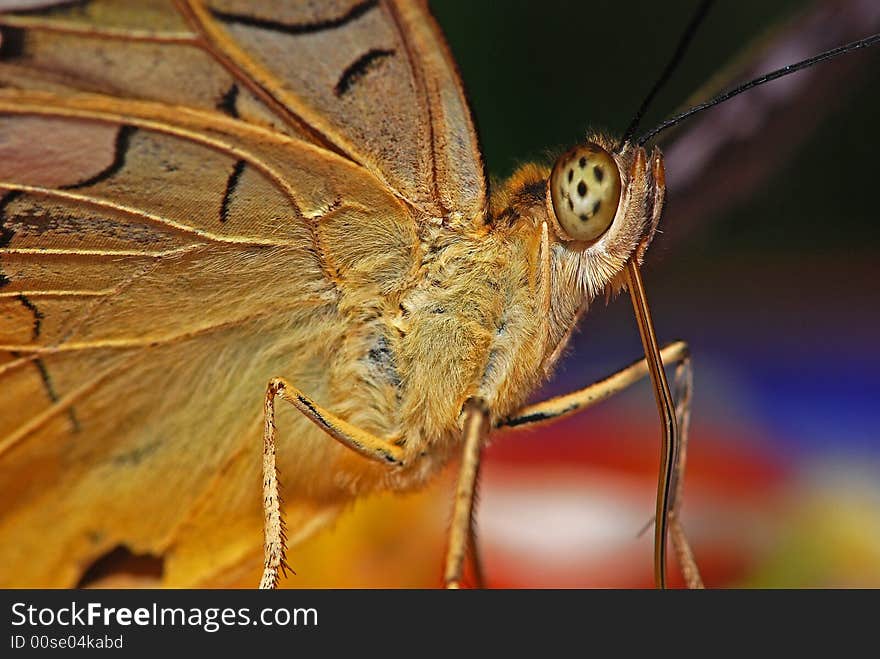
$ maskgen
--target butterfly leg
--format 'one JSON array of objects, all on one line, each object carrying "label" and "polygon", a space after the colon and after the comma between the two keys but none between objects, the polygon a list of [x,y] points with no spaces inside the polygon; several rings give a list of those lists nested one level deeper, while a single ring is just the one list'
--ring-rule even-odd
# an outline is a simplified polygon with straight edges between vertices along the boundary
[{"label": "butterfly leg", "polygon": [[[482,441],[488,427],[488,412],[482,400],[471,399],[466,404],[463,411],[464,418],[463,431],[463,453],[461,461],[460,473],[454,501],[452,521],[450,528],[444,575],[444,580],[447,588],[456,589],[460,587],[464,560],[468,544],[472,546],[474,556],[478,566],[474,528],[474,505],[476,486],[479,472],[480,452]],[[482,579],[478,567],[478,580]]]},{"label": "butterfly leg", "polygon": [[674,392],[681,443],[673,474],[672,498],[670,508],[670,534],[677,560],[687,587],[691,589],[700,589],[704,587],[692,550],[685,534],[680,515],[680,506],[683,499],[683,484],[686,462],[691,411],[691,402],[693,387],[693,373],[691,359],[686,355],[676,367],[674,382]]},{"label": "butterfly leg", "polygon": [[337,441],[368,458],[391,466],[403,464],[403,451],[401,447],[374,436],[348,423],[322,408],[282,378],[275,378],[268,383],[264,412],[263,491],[264,515],[265,559],[264,570],[260,583],[260,589],[276,588],[279,577],[279,571],[289,569],[285,561],[285,530],[282,516],[276,463],[275,422],[275,400],[278,396],[292,404],[309,419]]},{"label": "butterfly leg", "polygon": [[[702,588],[703,584],[679,516],[687,449],[692,391],[692,370],[688,347],[685,342],[679,341],[667,345],[660,351],[664,364],[677,364],[675,379],[676,414],[681,436],[681,446],[675,461],[671,502],[669,515],[670,533],[677,559],[688,588]],[[581,411],[622,391],[648,375],[648,365],[642,358],[618,372],[604,379],[577,391],[524,407],[515,414],[499,422],[498,427],[521,427],[552,421]]]},{"label": "butterfly leg", "polygon": [[468,547],[473,573],[476,588],[480,589],[485,588],[485,582],[482,559],[480,555],[476,530],[476,518],[473,512],[478,504],[479,494],[479,462],[474,487],[472,510],[468,532]]}]

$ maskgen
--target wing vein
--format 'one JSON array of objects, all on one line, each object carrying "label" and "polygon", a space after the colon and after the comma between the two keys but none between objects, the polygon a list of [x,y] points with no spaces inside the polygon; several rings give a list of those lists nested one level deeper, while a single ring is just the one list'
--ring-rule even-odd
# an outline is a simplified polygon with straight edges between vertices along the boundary
[{"label": "wing vein", "polygon": [[[131,111],[126,115],[89,107],[90,103],[96,105],[105,99],[97,94],[83,100],[83,108],[71,103],[64,105],[48,105],[53,100],[57,103],[63,99],[51,94],[32,94],[34,103],[29,105],[27,95],[22,102],[9,101],[9,97],[0,99],[0,112],[25,115],[55,116],[90,119],[118,125],[130,125],[162,133],[208,147],[237,160],[244,160],[265,174],[288,198],[297,216],[302,218],[302,213],[293,190],[285,178],[270,165],[252,152],[192,129],[182,127],[164,115],[173,109],[156,103],[134,102],[125,103],[121,109]],[[220,118],[229,122],[234,122],[240,130],[243,122],[215,115],[208,116],[198,111],[173,108],[177,114],[185,113],[206,122]],[[221,130],[226,126],[217,126],[216,130]]]},{"label": "wing vein", "polygon": [[115,289],[83,290],[70,290],[56,289],[54,290],[27,290],[8,292],[4,292],[0,291],[0,299],[9,298],[17,298],[21,295],[31,298],[82,297],[101,297],[111,295],[115,292]]},{"label": "wing vein", "polygon": [[11,15],[0,15],[0,26],[37,31],[58,33],[77,36],[138,42],[148,42],[193,45],[197,43],[196,35],[188,32],[164,32],[118,28],[82,26],[72,22],[58,21],[48,21],[44,19]]},{"label": "wing vein", "polygon": [[0,440],[0,458],[28,436],[60,414],[66,413],[78,400],[87,395],[114,373],[128,366],[137,355],[132,355],[130,359],[125,360],[106,369],[82,385],[56,400],[43,412],[32,417],[26,422]]},{"label": "wing vein", "polygon": [[[71,201],[103,209],[111,210],[135,217],[143,221],[180,232],[201,239],[222,244],[249,246],[283,246],[291,243],[284,241],[263,239],[224,237],[159,216],[140,209],[90,195],[69,192],[64,190],[19,184],[0,180],[0,189],[18,190],[32,195]],[[14,248],[2,247],[0,252],[36,254],[42,253],[51,254],[54,250],[31,248],[21,248],[15,252]],[[170,252],[153,252],[129,250],[123,250],[119,252],[107,252],[116,255],[125,255],[130,252],[145,256],[161,256]],[[97,255],[103,254],[106,250],[96,250]],[[65,254],[71,250],[62,250]]]},{"label": "wing vein", "polygon": [[88,249],[48,248],[0,248],[0,255],[63,256],[106,257],[124,257],[163,258],[183,254],[203,246],[199,244],[157,252],[147,252],[140,250],[110,250]]},{"label": "wing vein", "polygon": [[[240,326],[246,323],[263,318],[275,318],[277,313],[276,308],[269,311],[246,315],[231,321],[210,324],[197,329],[161,337],[145,337],[133,339],[105,339],[92,341],[68,342],[45,346],[29,344],[18,344],[0,345],[0,351],[5,352],[32,355],[42,355],[103,349],[112,350],[124,350],[136,348],[145,348],[171,344],[195,338],[221,330]],[[297,307],[303,307],[309,306],[320,307],[326,305],[326,300],[316,298],[310,299],[298,300]]]},{"label": "wing vein", "polygon": [[395,30],[402,44],[413,81],[417,87],[420,111],[424,118],[428,133],[428,155],[431,165],[430,169],[431,183],[430,189],[433,200],[441,210],[442,216],[448,215],[450,209],[445,208],[438,186],[438,177],[435,150],[435,132],[434,119],[430,104],[424,73],[418,63],[418,59],[408,38],[397,9],[393,3],[382,3],[388,12]]},{"label": "wing vein", "polygon": [[[231,74],[267,105],[269,109],[283,121],[299,132],[309,136],[316,144],[361,165],[355,158],[316,127],[304,119],[284,102],[279,99],[263,81],[274,83],[274,87],[280,87],[278,80],[239,48],[216,29],[209,25],[209,17],[204,8],[195,4],[189,0],[175,0],[175,5],[197,35],[197,43]],[[252,75],[251,71],[257,71],[261,80]],[[217,44],[223,43],[223,49]]]}]

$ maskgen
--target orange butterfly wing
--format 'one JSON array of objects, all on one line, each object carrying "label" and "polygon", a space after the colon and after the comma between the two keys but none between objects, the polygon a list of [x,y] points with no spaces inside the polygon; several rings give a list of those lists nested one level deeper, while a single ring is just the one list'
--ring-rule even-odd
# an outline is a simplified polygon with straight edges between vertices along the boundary
[{"label": "orange butterfly wing", "polygon": [[[55,81],[81,89],[221,111],[308,139],[364,166],[414,207],[435,218],[460,217],[469,220],[482,217],[486,203],[485,173],[467,103],[450,53],[424,2],[359,0],[312,3],[226,0],[128,3],[111,0],[93,0],[84,5],[4,17],[0,22],[27,32],[12,32],[6,60],[27,69],[18,73],[32,85],[38,71],[48,84]],[[148,61],[150,66],[132,76],[128,64],[132,61]]]},{"label": "orange butterfly wing", "polygon": [[[163,584],[251,583],[259,568],[261,513],[259,491],[261,400],[267,378],[284,373],[321,400],[358,409],[357,393],[335,402],[327,368],[346,339],[340,305],[398,287],[417,263],[417,224],[427,216],[472,219],[483,211],[485,191],[482,170],[460,87],[431,20],[418,7],[363,3],[327,18],[303,14],[283,17],[312,25],[326,21],[352,45],[375,34],[396,36],[384,46],[364,41],[358,58],[376,48],[395,51],[378,62],[339,69],[328,93],[268,67],[253,43],[273,41],[315,67],[321,59],[320,29],[301,35],[256,27],[228,17],[240,7],[187,4],[179,14],[166,3],[96,1],[0,17],[0,310],[0,407],[0,582],[21,585],[74,585],[92,560],[121,544],[134,553],[164,556]],[[282,459],[293,541],[332,518],[341,504],[332,475],[340,449],[294,413],[283,411],[281,421],[299,446]],[[367,104],[363,89],[389,91],[397,80],[396,98],[412,92],[419,114],[389,128],[345,120]],[[355,31],[361,20],[379,20],[386,27]],[[431,89],[446,93],[435,117]]]}]

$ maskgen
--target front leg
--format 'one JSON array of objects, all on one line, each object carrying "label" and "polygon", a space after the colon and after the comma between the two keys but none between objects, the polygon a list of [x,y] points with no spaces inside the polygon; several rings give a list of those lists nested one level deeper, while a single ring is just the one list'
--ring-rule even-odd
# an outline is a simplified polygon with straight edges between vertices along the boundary
[{"label": "front leg", "polygon": [[482,571],[479,560],[474,529],[474,503],[476,486],[479,473],[480,451],[485,433],[488,427],[488,412],[483,401],[471,398],[465,405],[463,412],[464,419],[463,432],[463,450],[459,478],[454,503],[452,521],[450,527],[444,578],[447,589],[456,589],[460,587],[464,558],[469,544],[473,555],[478,582],[482,582]]},{"label": "front leg", "polygon": [[[687,344],[680,340],[664,347],[660,353],[663,364],[676,364],[675,383],[675,411],[681,437],[681,447],[674,465],[671,492],[669,520],[671,539],[682,574],[689,588],[702,588],[703,584],[680,518],[684,474],[686,461],[690,420],[690,409],[693,385],[691,361]],[[646,359],[640,359],[629,366],[606,378],[577,391],[524,407],[516,413],[498,423],[498,427],[521,427],[550,422],[582,411],[626,389],[646,377],[649,371]]]},{"label": "front leg", "polygon": [[275,398],[279,396],[294,405],[298,410],[329,435],[347,447],[370,459],[392,467],[403,465],[403,448],[364,431],[325,410],[282,378],[275,378],[268,383],[264,412],[263,492],[265,552],[264,570],[259,587],[263,589],[271,589],[277,586],[280,570],[290,569],[285,562],[286,540],[284,522],[282,515],[276,462],[275,425]]}]

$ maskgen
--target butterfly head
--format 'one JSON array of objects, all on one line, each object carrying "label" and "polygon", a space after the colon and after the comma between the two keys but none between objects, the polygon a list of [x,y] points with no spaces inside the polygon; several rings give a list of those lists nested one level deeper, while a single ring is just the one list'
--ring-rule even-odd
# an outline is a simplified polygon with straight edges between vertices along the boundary
[{"label": "butterfly head", "polygon": [[[525,163],[505,181],[493,186],[489,222],[479,228],[479,250],[469,241],[461,242],[467,253],[467,281],[475,281],[474,260],[478,253],[495,280],[486,299],[505,307],[503,328],[488,354],[495,355],[491,372],[505,378],[508,371],[496,365],[502,363],[500,342],[517,336],[528,337],[526,350],[533,351],[524,360],[534,359],[541,374],[551,371],[579,320],[597,298],[610,297],[628,288],[628,272],[641,262],[657,228],[665,189],[662,157],[656,148],[649,156],[643,148],[628,142],[618,149],[614,140],[596,133],[579,145],[563,153],[553,164]],[[483,397],[497,406],[497,397],[491,391],[508,391],[506,383],[493,389],[488,386]],[[464,297],[470,306],[480,299],[473,285]],[[519,319],[527,328],[518,336],[514,319]]]},{"label": "butterfly head", "polygon": [[662,155],[656,147],[650,157],[643,148],[629,143],[617,148],[612,140],[602,135],[593,135],[558,158],[546,179],[545,212],[560,259],[579,264],[576,269],[581,275],[580,287],[591,298],[603,291],[618,291],[622,284],[622,271],[629,260],[641,262],[655,232],[664,200],[665,185]]}]

